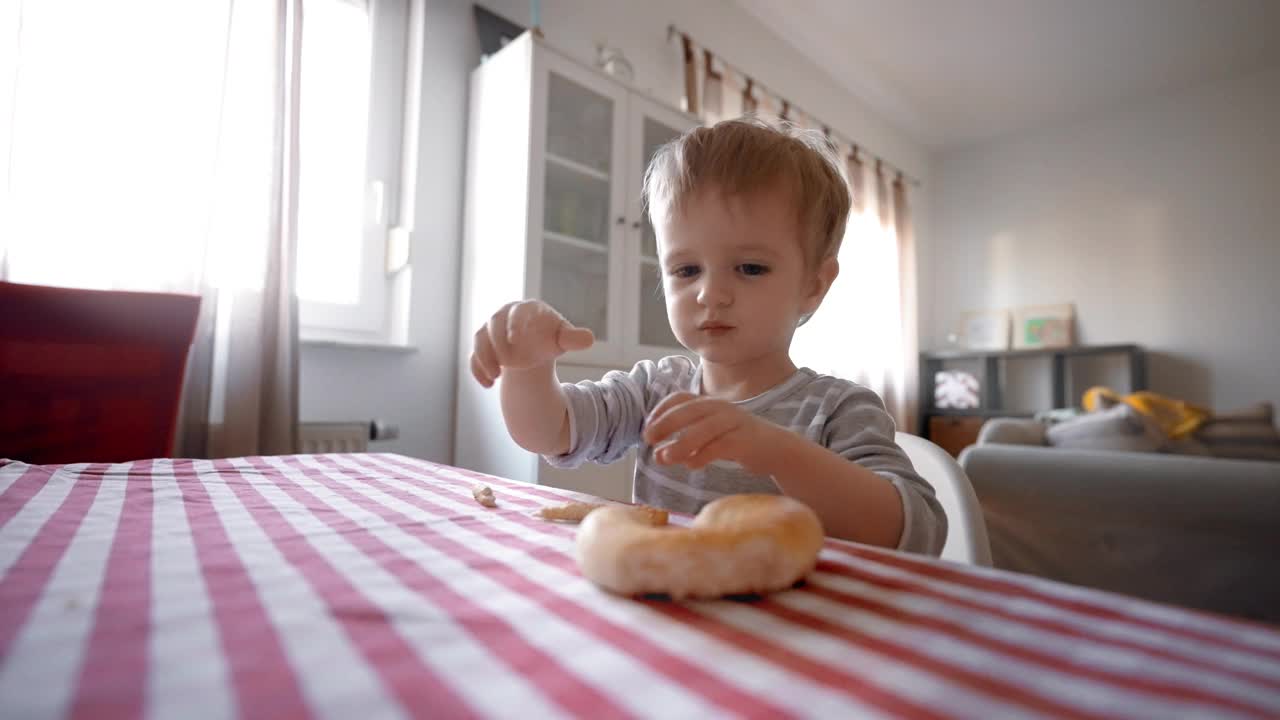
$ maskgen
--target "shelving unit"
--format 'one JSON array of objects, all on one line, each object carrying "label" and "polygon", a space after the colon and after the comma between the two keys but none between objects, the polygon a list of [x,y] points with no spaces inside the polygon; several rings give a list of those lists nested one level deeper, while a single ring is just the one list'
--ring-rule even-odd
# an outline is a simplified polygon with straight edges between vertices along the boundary
[{"label": "shelving unit", "polygon": [[[926,352],[920,354],[920,390],[919,435],[930,439],[955,454],[973,441],[983,422],[992,417],[1030,416],[1031,413],[1010,411],[1005,405],[1004,366],[1008,360],[1049,357],[1051,366],[1052,408],[1068,408],[1067,393],[1070,361],[1075,358],[1117,355],[1126,357],[1128,364],[1128,383],[1131,392],[1147,388],[1145,355],[1141,346],[1134,344],[1112,344],[1024,350],[982,351],[965,350]],[[981,361],[980,386],[980,405],[976,408],[938,408],[934,406],[934,390],[936,373],[946,368],[947,363]]]},{"label": "shelving unit", "polygon": [[561,381],[599,380],[608,370],[630,370],[637,361],[687,352],[670,332],[657,264],[654,233],[641,206],[644,172],[653,154],[662,145],[699,123],[697,118],[660,103],[615,78],[561,54],[533,33],[525,33],[488,57],[471,75],[468,162],[458,334],[455,464],[512,479],[584,491],[619,500],[631,500],[632,463],[629,458],[607,466],[588,464],[572,471],[554,468],[512,442],[501,415],[499,393],[480,387],[470,375],[469,359],[475,332],[504,303],[529,298],[545,300],[575,324],[593,330],[597,341],[589,348],[564,354],[557,367]]}]

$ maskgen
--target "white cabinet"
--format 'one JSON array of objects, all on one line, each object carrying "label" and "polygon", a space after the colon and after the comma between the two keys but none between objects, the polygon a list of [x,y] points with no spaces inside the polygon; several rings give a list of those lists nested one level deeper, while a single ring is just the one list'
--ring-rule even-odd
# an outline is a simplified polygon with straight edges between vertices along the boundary
[{"label": "white cabinet", "polygon": [[496,389],[484,390],[471,378],[469,360],[475,330],[504,303],[527,298],[544,299],[577,325],[593,329],[597,340],[591,348],[562,357],[559,368],[562,381],[597,379],[610,369],[629,369],[637,360],[687,352],[677,344],[667,324],[652,230],[641,208],[644,169],[656,148],[696,124],[695,118],[656,102],[601,73],[567,58],[527,32],[483,63],[472,74],[464,239],[460,306],[456,465],[515,479],[569,487],[621,499],[630,499],[631,463],[623,461],[604,469],[590,464],[577,471],[557,471],[511,442],[502,421]]}]

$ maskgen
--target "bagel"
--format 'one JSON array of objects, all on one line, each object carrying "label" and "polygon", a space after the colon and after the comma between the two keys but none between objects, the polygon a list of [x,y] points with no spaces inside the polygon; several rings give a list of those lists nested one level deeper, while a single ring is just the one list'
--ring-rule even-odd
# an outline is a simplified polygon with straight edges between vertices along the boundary
[{"label": "bagel", "polygon": [[820,519],[807,505],[784,495],[744,494],[721,497],[705,505],[688,528],[652,522],[652,517],[632,508],[611,505],[591,511],[581,522],[575,539],[575,558],[582,574],[600,587],[621,595],[664,594],[676,600],[687,598],[711,599],[728,595],[761,594],[789,588],[812,571],[825,538]]},{"label": "bagel", "polygon": [[[559,505],[549,506],[544,506],[534,513],[537,517],[556,522],[579,523],[590,513],[608,505],[604,503],[567,502]],[[644,522],[650,525],[665,525],[668,520],[667,511],[643,505],[635,506],[620,506],[635,512],[640,513]]]}]

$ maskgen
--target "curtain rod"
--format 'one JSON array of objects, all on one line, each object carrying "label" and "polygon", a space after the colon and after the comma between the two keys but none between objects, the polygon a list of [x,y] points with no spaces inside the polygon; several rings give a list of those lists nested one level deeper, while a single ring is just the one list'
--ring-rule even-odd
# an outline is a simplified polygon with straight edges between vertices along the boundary
[{"label": "curtain rod", "polygon": [[[776,97],[787,107],[800,111],[821,125],[828,133],[830,137],[844,141],[858,152],[898,173],[906,183],[915,187],[921,186],[922,182],[901,169],[887,162],[880,156],[867,151],[865,147],[831,128],[829,124],[818,120],[816,116],[804,111],[800,106],[778,93],[774,92],[747,73],[741,70],[740,66],[730,62],[723,55],[700,43],[695,43],[703,50],[720,59],[721,63],[746,79],[751,86]],[[692,42],[692,38],[673,24],[669,24],[667,30],[667,44],[678,35]]]}]

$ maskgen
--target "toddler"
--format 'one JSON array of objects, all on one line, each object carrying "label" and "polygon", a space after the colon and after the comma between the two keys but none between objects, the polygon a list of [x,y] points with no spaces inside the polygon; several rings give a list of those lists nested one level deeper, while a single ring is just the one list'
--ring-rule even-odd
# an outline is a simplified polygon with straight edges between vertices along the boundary
[{"label": "toddler", "polygon": [[649,164],[644,187],[646,206],[656,234],[668,318],[677,340],[698,357],[675,356],[637,363],[630,372],[610,371],[599,382],[560,384],[555,369],[557,356],[592,345],[592,331],[574,326],[548,305],[534,299],[505,305],[476,334],[470,369],[486,388],[502,376],[499,390],[504,418],[514,441],[558,467],[575,467],[587,460],[609,464],[639,445],[633,488],[635,501],[691,514],[716,497],[740,493],[783,493],[806,503],[819,515],[829,536],[910,551],[939,554],[946,536],[946,517],[932,490],[894,441],[895,426],[876,393],[857,384],[796,367],[789,354],[793,332],[816,310],[839,272],[837,256],[851,202],[833,150],[821,136],[749,118],[693,129],[660,149]]}]

